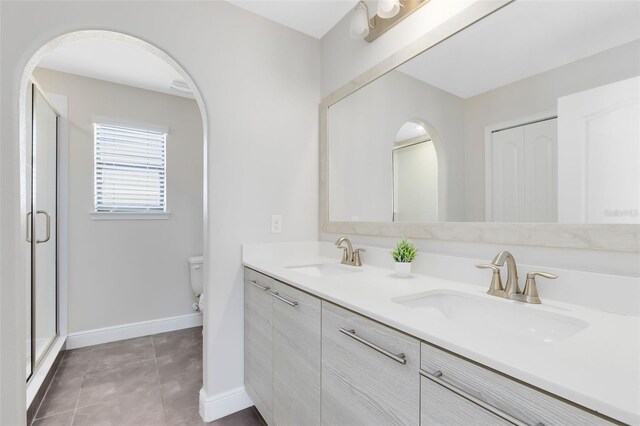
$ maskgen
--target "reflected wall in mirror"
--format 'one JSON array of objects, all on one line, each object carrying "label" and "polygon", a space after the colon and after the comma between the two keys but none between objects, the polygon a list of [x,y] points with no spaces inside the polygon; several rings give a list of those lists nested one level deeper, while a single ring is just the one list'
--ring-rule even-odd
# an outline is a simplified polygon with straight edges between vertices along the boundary
[{"label": "reflected wall in mirror", "polygon": [[426,129],[428,125],[418,120],[413,120],[403,124],[396,136],[392,151],[393,171],[393,220],[405,222],[436,222],[438,218],[438,155],[432,138]]},{"label": "reflected wall in mirror", "polygon": [[514,222],[582,224],[640,224],[640,3],[599,1],[561,2],[516,0],[329,106],[327,114],[328,182],[328,214],[330,222]]}]

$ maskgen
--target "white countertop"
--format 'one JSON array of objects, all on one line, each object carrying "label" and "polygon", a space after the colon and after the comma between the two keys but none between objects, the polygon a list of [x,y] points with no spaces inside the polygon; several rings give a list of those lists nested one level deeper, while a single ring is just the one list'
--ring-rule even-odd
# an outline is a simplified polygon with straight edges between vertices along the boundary
[{"label": "white countertop", "polygon": [[476,285],[416,274],[409,278],[397,278],[392,270],[366,265],[354,273],[315,278],[287,268],[289,266],[328,263],[339,264],[338,260],[299,250],[274,251],[266,256],[264,250],[251,251],[243,248],[243,264],[251,268],[324,299],[338,304],[421,339],[427,341],[617,420],[634,425],[640,424],[640,318],[604,312],[588,308],[543,300],[542,305],[530,305],[504,299],[504,303],[520,304],[523,309],[539,309],[570,315],[590,322],[590,326],[566,340],[549,343],[515,340],[506,336],[481,334],[474,328],[463,327],[447,319],[434,317],[390,300],[399,297],[431,290],[452,290],[503,301],[485,294],[485,289]]}]

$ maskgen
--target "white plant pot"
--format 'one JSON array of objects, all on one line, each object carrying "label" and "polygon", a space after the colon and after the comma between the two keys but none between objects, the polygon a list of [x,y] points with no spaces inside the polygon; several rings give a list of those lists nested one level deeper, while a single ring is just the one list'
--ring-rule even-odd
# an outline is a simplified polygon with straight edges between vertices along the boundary
[{"label": "white plant pot", "polygon": [[396,276],[404,278],[410,277],[411,275],[411,268],[412,264],[409,262],[395,262],[395,270]]}]

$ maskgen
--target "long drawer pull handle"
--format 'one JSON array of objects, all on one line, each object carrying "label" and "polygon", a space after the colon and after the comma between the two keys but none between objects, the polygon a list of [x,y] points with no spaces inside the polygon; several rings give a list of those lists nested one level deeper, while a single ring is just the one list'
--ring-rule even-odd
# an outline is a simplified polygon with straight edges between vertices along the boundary
[{"label": "long drawer pull handle", "polygon": [[261,290],[266,291],[267,291],[271,288],[268,286],[263,286],[256,282],[258,281],[255,280],[249,280],[249,282]]},{"label": "long drawer pull handle", "polygon": [[277,292],[268,291],[272,296],[284,302],[293,307],[297,306],[298,304],[298,302],[289,300],[279,295],[279,293]]},{"label": "long drawer pull handle", "polygon": [[[443,373],[439,370],[432,374],[424,371],[425,370],[420,370],[420,375],[440,385],[462,397],[486,410],[503,419],[517,426],[529,426],[529,425],[506,413],[493,406],[458,388],[445,381],[441,378]],[[544,423],[537,423],[536,426],[544,426]]]},{"label": "long drawer pull handle", "polygon": [[355,329],[348,330],[342,327],[338,330],[342,333],[367,346],[377,351],[399,363],[405,366],[406,362],[405,353],[395,354],[365,339],[357,335]]}]

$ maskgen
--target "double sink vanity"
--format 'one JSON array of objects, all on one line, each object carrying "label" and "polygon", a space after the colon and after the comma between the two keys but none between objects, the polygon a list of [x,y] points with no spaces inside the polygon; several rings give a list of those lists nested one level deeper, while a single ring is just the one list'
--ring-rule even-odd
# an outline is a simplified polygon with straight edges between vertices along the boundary
[{"label": "double sink vanity", "polygon": [[325,249],[309,250],[309,243],[245,245],[243,252],[245,271],[245,388],[268,425],[360,425],[377,424],[428,425],[585,425],[638,423],[638,375],[637,350],[615,351],[640,329],[638,318],[545,300],[541,293],[542,304],[531,304],[488,295],[490,276],[482,286],[417,274],[407,279],[397,278],[391,270],[367,264],[358,267],[341,265],[338,257],[326,257],[329,243],[315,243]]},{"label": "double sink vanity", "polygon": [[[388,249],[367,247],[364,254],[341,238],[337,243],[342,253],[330,242],[243,245],[245,273],[245,388],[268,425],[573,425],[624,424],[640,425],[640,231],[640,168],[638,164],[640,101],[640,33],[637,2],[495,0],[476,1],[323,98],[320,108],[319,202],[321,240],[347,235],[390,247],[392,238],[408,237],[423,247],[412,278],[396,277]],[[534,265],[518,264],[507,249]]]}]

